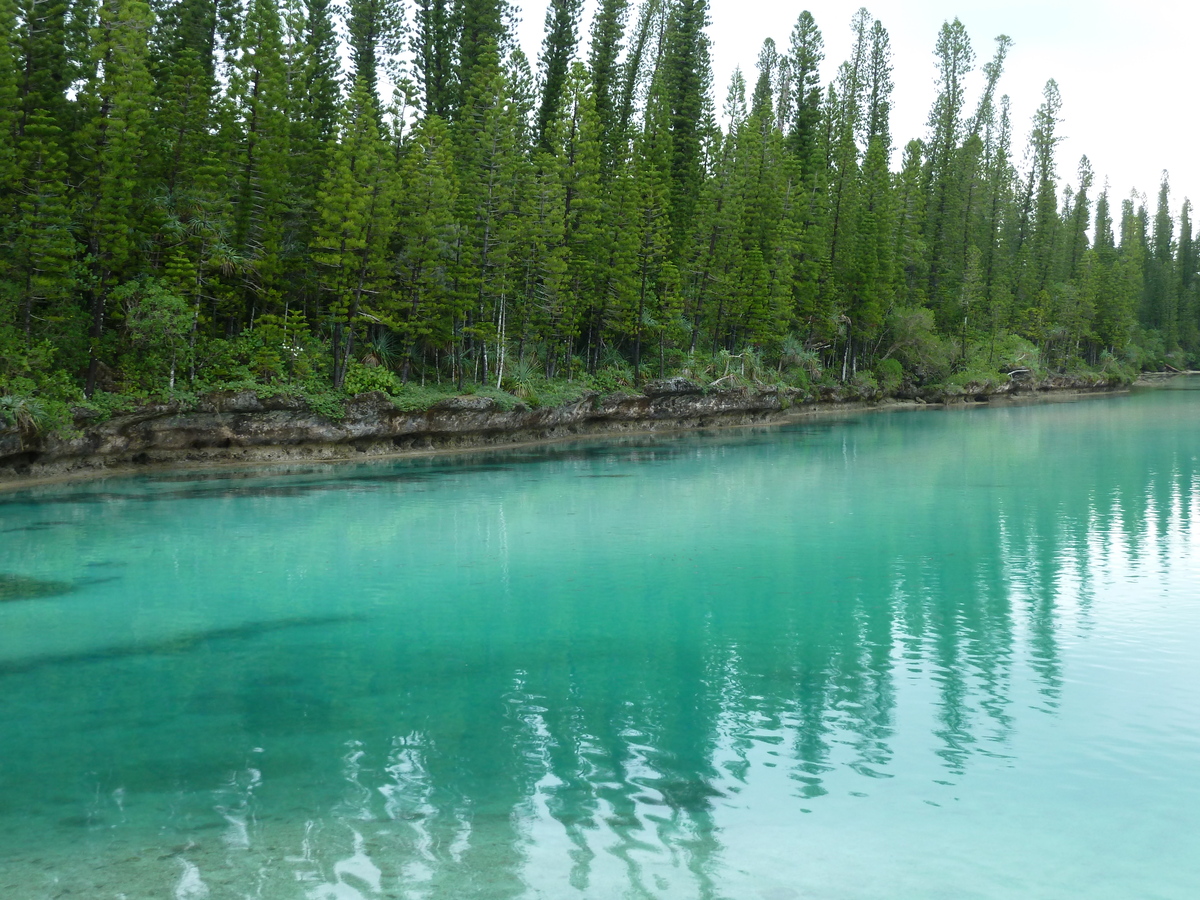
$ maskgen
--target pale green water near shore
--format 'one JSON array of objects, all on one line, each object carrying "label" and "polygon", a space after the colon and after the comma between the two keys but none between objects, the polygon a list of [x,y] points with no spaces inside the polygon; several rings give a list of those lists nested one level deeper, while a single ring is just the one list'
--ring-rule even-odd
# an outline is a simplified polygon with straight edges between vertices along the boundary
[{"label": "pale green water near shore", "polygon": [[626,898],[1197,898],[1200,885],[1200,393],[1183,381],[1168,390],[1048,406],[873,415],[759,431],[553,447],[520,453],[299,471],[286,476],[232,472],[83,483],[1,496],[0,646],[0,895],[25,900],[71,896],[114,900]]}]

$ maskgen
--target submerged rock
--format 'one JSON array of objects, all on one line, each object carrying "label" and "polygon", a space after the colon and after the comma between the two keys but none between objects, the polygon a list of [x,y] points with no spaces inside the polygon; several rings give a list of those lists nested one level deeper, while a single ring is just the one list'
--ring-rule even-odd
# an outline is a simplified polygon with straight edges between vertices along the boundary
[{"label": "submerged rock", "polygon": [[0,573],[0,602],[7,602],[62,595],[74,591],[74,586],[69,582],[46,580],[8,573]]}]

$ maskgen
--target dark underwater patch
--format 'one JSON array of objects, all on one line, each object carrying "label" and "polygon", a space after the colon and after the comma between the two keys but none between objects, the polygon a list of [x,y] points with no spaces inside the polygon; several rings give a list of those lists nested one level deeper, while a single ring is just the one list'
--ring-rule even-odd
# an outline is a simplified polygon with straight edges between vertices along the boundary
[{"label": "dark underwater patch", "polygon": [[59,596],[75,590],[75,585],[69,582],[41,579],[9,573],[0,573],[0,602],[8,602]]},{"label": "dark underwater patch", "polygon": [[724,793],[714,788],[703,779],[696,778],[692,779],[678,778],[680,779],[663,779],[654,784],[666,805],[683,812],[698,813],[711,809],[711,799],[725,797]]},{"label": "dark underwater patch", "polygon": [[106,662],[125,658],[174,655],[190,652],[204,644],[232,640],[236,641],[253,640],[278,632],[301,628],[330,627],[364,620],[362,616],[351,615],[347,616],[319,616],[250,623],[231,627],[210,629],[163,639],[93,651],[43,655],[21,660],[0,663],[0,677],[26,673],[50,666]]},{"label": "dark underwater patch", "polygon": [[5,529],[1,533],[9,533],[33,531],[41,531],[48,530],[60,526],[75,524],[69,521],[43,521],[21,526]]}]

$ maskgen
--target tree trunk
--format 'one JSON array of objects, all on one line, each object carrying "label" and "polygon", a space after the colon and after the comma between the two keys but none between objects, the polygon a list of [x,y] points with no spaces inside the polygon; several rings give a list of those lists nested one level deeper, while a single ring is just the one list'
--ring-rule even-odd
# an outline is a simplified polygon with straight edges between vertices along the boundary
[{"label": "tree trunk", "polygon": [[100,282],[93,291],[91,301],[92,323],[89,332],[90,343],[89,352],[89,363],[84,392],[86,397],[90,399],[94,394],[99,371],[100,360],[97,354],[99,340],[103,333],[107,272],[101,275]]}]

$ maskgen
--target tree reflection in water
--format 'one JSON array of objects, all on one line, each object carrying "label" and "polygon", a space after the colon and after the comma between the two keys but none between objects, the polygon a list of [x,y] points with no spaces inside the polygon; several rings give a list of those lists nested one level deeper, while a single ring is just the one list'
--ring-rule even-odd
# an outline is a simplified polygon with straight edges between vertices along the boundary
[{"label": "tree reflection in water", "polygon": [[[143,515],[155,504],[201,504],[211,532],[237,534],[249,503],[268,529],[288,520],[292,540],[272,547],[261,582],[290,587],[261,602],[265,625],[234,625],[199,609],[191,638],[156,633],[149,605],[136,642],[0,662],[16,702],[50,703],[61,721],[87,721],[100,696],[60,676],[83,666],[112,668],[102,704],[170,725],[148,726],[148,747],[112,730],[48,743],[39,761],[16,759],[0,777],[18,804],[46,760],[103,799],[118,790],[184,848],[166,861],[176,892],[256,884],[257,896],[349,900],[361,897],[724,897],[747,871],[732,849],[754,828],[784,874],[807,866],[799,822],[844,797],[873,797],[888,781],[920,781],[904,795],[937,803],[922,784],[963,785],[979,767],[1018,764],[1013,738],[1036,716],[1059,716],[1070,674],[1063,640],[1085,640],[1124,583],[1167,577],[1190,539],[1198,475],[1192,428],[1159,408],[1119,401],[1049,410],[1005,409],[963,419],[889,415],[801,429],[612,446],[557,447],[481,471],[449,460],[405,464],[402,479],[373,468],[301,475],[287,490],[253,481],[96,488],[108,517]],[[205,572],[247,573],[246,550],[234,541],[203,547]],[[85,537],[75,527],[37,545],[41,560],[86,558]],[[106,801],[98,799],[86,817],[123,833]],[[195,565],[176,539],[170,548],[182,569]],[[595,479],[613,468],[632,478]]]}]

